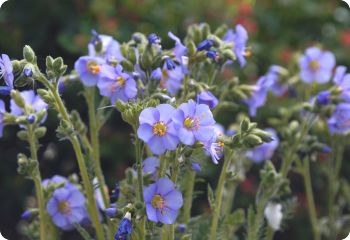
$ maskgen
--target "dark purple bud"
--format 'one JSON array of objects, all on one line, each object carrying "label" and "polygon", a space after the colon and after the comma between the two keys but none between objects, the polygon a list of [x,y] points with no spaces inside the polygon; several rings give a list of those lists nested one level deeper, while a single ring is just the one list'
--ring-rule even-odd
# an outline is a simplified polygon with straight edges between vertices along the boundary
[{"label": "dark purple bud", "polygon": [[33,72],[31,68],[29,67],[25,67],[23,71],[24,76],[28,77],[32,77],[33,76]]},{"label": "dark purple bud", "polygon": [[198,173],[201,172],[201,168],[200,164],[196,162],[192,162],[192,170],[193,170]]},{"label": "dark purple bud", "polygon": [[117,200],[119,197],[120,192],[120,188],[119,184],[116,184],[114,190],[112,191],[111,198],[116,201],[117,201]]},{"label": "dark purple bud", "polygon": [[0,86],[0,95],[6,96],[10,95],[12,89],[10,87],[6,86]]},{"label": "dark purple bud", "polygon": [[30,114],[27,118],[27,120],[29,124],[33,124],[35,122],[36,118],[37,117],[33,114]]},{"label": "dark purple bud", "polygon": [[204,91],[197,95],[197,103],[200,104],[206,104],[211,109],[217,106],[219,102],[217,98],[209,91]]},{"label": "dark purple bud", "polygon": [[187,229],[187,225],[185,224],[178,224],[176,228],[176,232],[177,231],[181,233],[184,233],[186,230]]},{"label": "dark purple bud", "polygon": [[320,105],[326,105],[330,103],[330,101],[331,93],[328,91],[323,91],[319,93],[316,98],[317,99],[317,103]]},{"label": "dark purple bud", "polygon": [[215,50],[209,50],[207,53],[207,57],[212,59],[216,61],[219,59],[219,56]]},{"label": "dark purple bud", "polygon": [[139,78],[140,80],[140,74],[136,72],[133,72],[132,75],[134,80],[137,81]]},{"label": "dark purple bud", "polygon": [[26,220],[30,219],[32,216],[32,212],[29,210],[24,211],[21,215],[21,219]]},{"label": "dark purple bud", "polygon": [[331,153],[332,151],[331,147],[330,147],[326,145],[325,145],[322,150],[323,153]]},{"label": "dark purple bud", "polygon": [[207,39],[199,43],[197,47],[197,51],[210,50],[211,47],[213,46],[214,42],[213,40]]},{"label": "dark purple bud", "polygon": [[65,86],[64,81],[60,78],[58,81],[58,91],[61,96],[63,94],[65,90]]},{"label": "dark purple bud", "polygon": [[167,57],[163,60],[165,60],[165,63],[168,70],[172,70],[176,68],[176,64],[174,62],[170,57]]},{"label": "dark purple bud", "polygon": [[113,218],[117,217],[116,216],[116,208],[106,208],[104,211],[108,217]]},{"label": "dark purple bud", "polygon": [[148,35],[147,39],[148,38],[149,45],[150,44],[159,44],[161,43],[161,39],[154,33],[150,33],[152,34]]},{"label": "dark purple bud", "polygon": [[161,68],[156,68],[158,69],[153,70],[151,73],[150,77],[155,80],[159,80],[157,81],[161,80],[162,76],[162,72]]},{"label": "dark purple bud", "polygon": [[114,237],[115,239],[116,240],[124,240],[128,239],[128,238],[131,234],[133,229],[131,219],[130,213],[127,213],[125,217],[120,221],[118,230]]}]

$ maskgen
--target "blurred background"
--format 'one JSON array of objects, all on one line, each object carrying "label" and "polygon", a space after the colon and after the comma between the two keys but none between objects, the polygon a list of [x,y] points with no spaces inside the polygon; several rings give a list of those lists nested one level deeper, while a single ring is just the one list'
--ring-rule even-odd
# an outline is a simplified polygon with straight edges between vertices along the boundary
[{"label": "blurred background", "polygon": [[[22,48],[27,43],[36,51],[39,63],[43,64],[47,55],[62,56],[71,69],[78,56],[86,54],[91,29],[95,29],[100,33],[113,35],[120,42],[127,41],[133,32],[156,33],[161,37],[165,46],[172,46],[167,36],[168,31],[183,37],[186,31],[187,26],[193,23],[208,22],[214,29],[223,23],[232,27],[239,22],[248,29],[253,54],[247,66],[243,71],[247,81],[253,81],[260,74],[265,73],[271,64],[280,64],[286,66],[291,61],[292,53],[318,42],[335,53],[338,64],[350,65],[350,11],[345,3],[340,0],[261,0],[257,1],[223,0],[179,0],[175,1],[161,0],[33,0],[29,1],[9,0],[0,8],[0,52],[8,54],[12,59],[21,58]],[[27,239],[19,234],[20,215],[27,206],[32,206],[36,202],[31,198],[33,191],[32,183],[16,173],[17,164],[16,155],[20,152],[28,152],[27,146],[16,138],[16,128],[6,127],[4,135],[0,142],[0,231],[8,240]],[[125,169],[133,164],[133,150],[129,135],[130,130],[116,111],[101,131],[101,145],[102,165],[108,185],[111,189],[117,181],[123,178]],[[43,178],[52,177],[55,173],[66,176],[78,171],[73,151],[69,143],[57,140],[55,133],[57,121],[52,111],[47,122],[48,134],[41,141],[39,156]],[[303,190],[302,179],[292,174],[293,190],[298,198],[298,206],[294,218],[283,232],[279,232],[274,239],[311,239],[309,224],[305,209],[307,207]],[[248,174],[246,179],[240,186],[235,201],[236,207],[245,207],[253,201],[259,179],[257,170],[262,166],[256,166]],[[63,95],[69,109],[78,108],[84,118],[85,111],[84,99],[78,94],[79,86],[72,85]],[[322,192],[323,180],[315,176],[314,180],[318,209],[322,212]],[[195,199],[198,203],[194,213],[205,212],[208,207],[205,194]],[[208,170],[205,177],[215,186],[217,177],[215,170]],[[344,173],[350,171],[348,162],[343,169]],[[72,233],[66,239],[80,239]]]}]

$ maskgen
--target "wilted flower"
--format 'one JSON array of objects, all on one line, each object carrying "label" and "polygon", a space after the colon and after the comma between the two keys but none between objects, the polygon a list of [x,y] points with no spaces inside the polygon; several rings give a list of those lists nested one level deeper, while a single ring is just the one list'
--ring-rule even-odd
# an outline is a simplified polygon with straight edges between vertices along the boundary
[{"label": "wilted flower", "polygon": [[214,128],[215,121],[211,112],[208,106],[204,104],[198,104],[192,100],[190,100],[186,103],[182,103],[176,111],[173,118],[172,117],[176,130],[178,131],[178,135],[181,142],[187,145],[193,145],[196,140],[202,142],[207,142],[215,135]]},{"label": "wilted flower", "polygon": [[200,104],[204,104],[208,105],[210,109],[212,109],[217,106],[218,102],[218,99],[209,91],[204,91],[197,95],[197,103]]},{"label": "wilted flower", "polygon": [[344,66],[338,66],[335,71],[334,77],[333,80],[335,84],[339,87],[341,93],[340,94],[341,98],[346,101],[349,102],[350,100],[350,74],[346,74],[346,67]]},{"label": "wilted flower", "polygon": [[140,125],[137,132],[139,138],[146,142],[154,154],[163,154],[167,150],[175,150],[179,141],[177,136],[177,132],[174,127],[173,123],[171,119],[174,113],[175,109],[171,105],[167,104],[161,104],[154,108],[147,108],[142,111],[139,118]]},{"label": "wilted flower", "polygon": [[161,79],[160,86],[163,88],[167,89],[170,94],[175,95],[181,87],[181,84],[184,77],[185,76],[183,67],[181,66],[176,66],[174,69],[168,70],[165,66],[162,71],[161,69],[162,76],[161,74]]},{"label": "wilted flower", "polygon": [[204,149],[207,155],[211,156],[211,157],[214,164],[218,164],[218,161],[223,157],[224,151],[224,144],[223,142],[218,140],[219,137],[223,135],[224,135],[224,128],[223,126],[219,124],[215,124],[214,127],[214,133],[215,133],[209,141],[203,143],[204,145]]},{"label": "wilted flower", "polygon": [[144,189],[144,200],[145,198],[147,216],[150,221],[156,222],[160,221],[164,224],[170,224],[174,223],[176,218],[178,214],[178,210],[183,206],[183,201],[182,194],[175,187],[172,181],[165,177],[160,179],[155,183],[150,185]]},{"label": "wilted flower", "polygon": [[13,89],[13,82],[14,80],[13,69],[11,61],[8,55],[4,54],[2,54],[0,58],[0,78],[3,78],[7,86],[11,89]]},{"label": "wilted flower", "polygon": [[84,195],[80,192],[78,188],[72,184],[68,183],[62,187],[55,190],[52,195],[47,204],[47,211],[51,217],[54,224],[60,228],[64,230],[72,230],[75,223],[82,224],[88,217],[87,210],[85,204],[85,200]]},{"label": "wilted flower", "polygon": [[341,104],[337,105],[335,110],[332,115],[328,120],[328,125],[329,129],[332,134],[343,134],[343,135],[347,134],[350,130],[350,104],[344,103],[339,103]]},{"label": "wilted flower", "polygon": [[101,77],[103,76],[103,71],[102,69],[104,64],[105,64],[104,60],[98,57],[84,56],[78,59],[75,63],[75,69],[79,76],[83,84],[88,87],[96,85]]},{"label": "wilted flower", "polygon": [[116,100],[127,101],[136,97],[137,93],[136,81],[128,74],[124,72],[121,65],[117,65],[116,67],[112,67],[108,66],[105,67],[104,75],[100,78],[97,84],[101,95],[104,96],[109,97],[111,101],[111,104],[115,104]]},{"label": "wilted flower", "polygon": [[256,163],[259,163],[263,161],[271,159],[271,158],[273,155],[279,144],[279,139],[278,139],[276,131],[273,129],[269,128],[264,130],[272,134],[272,136],[273,140],[270,142],[261,144],[253,149],[249,150],[246,152],[246,156]]},{"label": "wilted flower", "polygon": [[188,51],[188,49],[184,46],[179,38],[172,33],[170,32],[168,32],[168,36],[173,40],[175,41],[175,47],[173,49],[173,54],[174,54],[176,58],[179,63],[184,64],[183,59],[183,57],[187,55]]},{"label": "wilted flower", "polygon": [[246,46],[248,39],[248,34],[246,30],[242,25],[238,24],[237,26],[236,24],[235,33],[233,29],[228,30],[228,31],[224,37],[223,40],[229,42],[233,42],[234,48],[233,46],[233,50],[239,62],[241,67],[243,67],[246,65],[246,61],[245,57],[247,54],[247,50]]},{"label": "wilted flower", "polygon": [[265,208],[264,213],[265,216],[271,228],[276,231],[280,229],[281,222],[283,217],[282,209],[282,205],[278,203],[275,203],[269,202]]},{"label": "wilted flower", "polygon": [[306,49],[305,53],[300,59],[299,63],[301,72],[300,73],[301,80],[307,83],[311,83],[315,81],[322,84],[327,82],[331,79],[332,71],[335,65],[335,59],[334,54],[328,51],[324,51],[317,47],[311,47]]},{"label": "wilted flower", "polygon": [[133,229],[131,219],[131,214],[128,212],[127,212],[122,220],[120,221],[117,233],[115,235],[114,239],[117,240],[127,240],[128,238],[131,234]]}]

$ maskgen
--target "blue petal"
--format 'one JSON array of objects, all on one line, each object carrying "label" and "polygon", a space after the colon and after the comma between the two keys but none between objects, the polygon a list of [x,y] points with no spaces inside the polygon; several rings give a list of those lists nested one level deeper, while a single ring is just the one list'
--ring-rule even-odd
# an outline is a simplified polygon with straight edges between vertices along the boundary
[{"label": "blue petal", "polygon": [[156,209],[150,204],[146,204],[146,210],[147,216],[149,220],[154,222],[158,222],[157,213]]}]

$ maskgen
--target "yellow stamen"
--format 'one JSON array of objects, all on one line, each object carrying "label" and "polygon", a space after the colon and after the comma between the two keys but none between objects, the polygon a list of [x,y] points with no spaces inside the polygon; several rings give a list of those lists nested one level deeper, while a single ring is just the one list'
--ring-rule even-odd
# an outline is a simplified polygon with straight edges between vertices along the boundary
[{"label": "yellow stamen", "polygon": [[320,66],[319,62],[316,60],[312,60],[309,65],[309,66],[312,71],[316,71],[319,70]]},{"label": "yellow stamen", "polygon": [[157,209],[163,209],[165,205],[165,201],[163,197],[159,195],[154,195],[154,196],[151,202],[152,206]]},{"label": "yellow stamen", "polygon": [[158,122],[154,124],[153,127],[153,134],[154,134],[161,137],[165,135],[167,131],[167,126],[162,122]]},{"label": "yellow stamen", "polygon": [[100,65],[99,65],[94,61],[89,61],[87,64],[88,71],[95,75],[100,73],[101,69]]},{"label": "yellow stamen", "polygon": [[69,203],[66,201],[61,201],[58,206],[58,211],[63,214],[65,215],[70,214],[71,210]]}]

